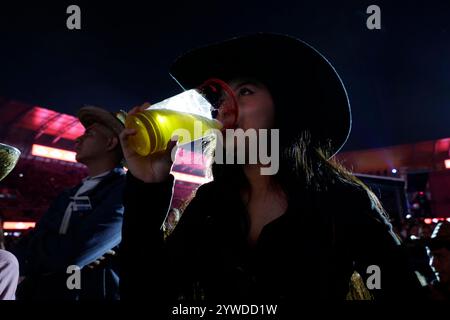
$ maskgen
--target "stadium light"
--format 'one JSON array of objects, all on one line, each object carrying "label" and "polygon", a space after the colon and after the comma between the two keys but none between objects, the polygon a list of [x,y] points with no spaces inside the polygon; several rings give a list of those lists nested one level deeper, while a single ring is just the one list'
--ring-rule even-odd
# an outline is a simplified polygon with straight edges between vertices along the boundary
[{"label": "stadium light", "polygon": [[445,162],[445,167],[446,169],[450,169],[450,159],[446,159]]},{"label": "stadium light", "polygon": [[36,224],[35,222],[13,222],[9,221],[11,222],[4,222],[3,225],[3,229],[6,230],[26,230],[30,228],[34,228]]},{"label": "stadium light", "polygon": [[175,171],[173,171],[171,172],[175,179],[177,180],[194,183],[197,184],[202,184],[207,183],[211,181],[212,180],[206,177],[197,176],[189,174],[179,172]]},{"label": "stadium light", "polygon": [[36,144],[33,144],[32,147],[31,153],[33,156],[37,156],[54,159],[70,162],[76,162],[76,152],[61,149],[53,148]]}]

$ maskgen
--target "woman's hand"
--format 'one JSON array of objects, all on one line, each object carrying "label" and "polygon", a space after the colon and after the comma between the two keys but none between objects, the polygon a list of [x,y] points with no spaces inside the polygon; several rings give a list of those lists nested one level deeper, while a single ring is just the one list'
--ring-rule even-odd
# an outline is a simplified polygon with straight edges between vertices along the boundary
[{"label": "woman's hand", "polygon": [[[170,141],[167,145],[166,150],[146,156],[141,156],[132,149],[128,141],[129,137],[136,134],[136,129],[124,129],[120,135],[120,141],[125,159],[127,163],[127,166],[131,173],[137,178],[148,183],[156,183],[165,181],[168,178],[172,164],[172,150],[176,145],[177,141]],[[150,103],[143,103],[145,104],[132,108],[128,114],[135,114],[143,111],[149,107]]]}]

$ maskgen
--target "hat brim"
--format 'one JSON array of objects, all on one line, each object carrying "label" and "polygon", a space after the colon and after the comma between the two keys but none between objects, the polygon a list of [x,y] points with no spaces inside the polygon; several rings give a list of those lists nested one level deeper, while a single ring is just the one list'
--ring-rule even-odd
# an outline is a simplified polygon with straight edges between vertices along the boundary
[{"label": "hat brim", "polygon": [[[250,76],[272,85],[270,88],[286,96],[293,95],[290,100],[294,103],[302,100],[302,113],[307,115],[304,123],[315,137],[326,144],[330,144],[333,154],[337,153],[348,139],[351,128],[351,112],[350,105],[345,88],[338,74],[326,58],[310,45],[298,39],[284,35],[269,33],[260,33],[234,38],[226,41],[195,49],[177,58],[170,68],[170,74],[184,90],[196,88],[209,78],[219,78],[223,80],[230,80],[236,77]],[[288,106],[294,108],[299,106]]]},{"label": "hat brim", "polygon": [[119,136],[124,128],[124,126],[121,121],[110,112],[98,107],[92,106],[86,106],[81,108],[78,113],[78,117],[82,125],[86,128],[90,126],[95,123],[99,123],[110,129],[115,135]]}]

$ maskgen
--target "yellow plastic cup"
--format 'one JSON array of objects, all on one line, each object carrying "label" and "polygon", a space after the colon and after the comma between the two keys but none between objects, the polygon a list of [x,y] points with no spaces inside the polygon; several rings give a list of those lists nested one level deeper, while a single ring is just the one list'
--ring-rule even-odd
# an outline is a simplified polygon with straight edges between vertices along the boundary
[{"label": "yellow plastic cup", "polygon": [[[130,136],[129,141],[132,148],[139,154],[144,156],[164,150],[171,139],[174,135],[179,136],[179,143],[187,143],[201,138],[208,134],[208,130],[215,129],[221,130],[221,125],[219,121],[201,116],[196,114],[186,113],[168,109],[154,109],[150,108],[142,112],[132,115],[128,115],[125,122],[125,128],[134,128],[137,132],[134,136]],[[177,134],[178,129],[183,129],[189,135]]]}]

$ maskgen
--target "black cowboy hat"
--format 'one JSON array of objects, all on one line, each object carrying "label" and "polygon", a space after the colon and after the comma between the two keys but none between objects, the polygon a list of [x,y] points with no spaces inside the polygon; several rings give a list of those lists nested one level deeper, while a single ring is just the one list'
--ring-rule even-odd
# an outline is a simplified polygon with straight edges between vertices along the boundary
[{"label": "black cowboy hat", "polygon": [[[170,68],[170,74],[180,85],[185,90],[196,88],[210,78],[218,78],[224,80],[230,80],[238,76],[251,76],[266,84],[274,97],[274,101],[284,100],[283,107],[296,108],[301,107],[301,117],[297,117],[297,126],[311,130],[312,137],[322,145],[330,145],[333,155],[340,150],[348,138],[351,127],[351,113],[350,106],[345,88],[339,76],[333,67],[324,56],[311,46],[303,41],[290,36],[270,33],[259,33],[239,37],[192,50],[178,57]],[[286,101],[291,105],[285,107]],[[290,110],[295,114],[297,110]]]}]

